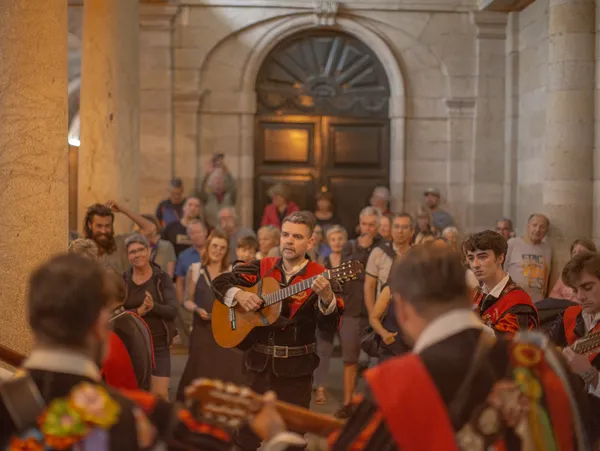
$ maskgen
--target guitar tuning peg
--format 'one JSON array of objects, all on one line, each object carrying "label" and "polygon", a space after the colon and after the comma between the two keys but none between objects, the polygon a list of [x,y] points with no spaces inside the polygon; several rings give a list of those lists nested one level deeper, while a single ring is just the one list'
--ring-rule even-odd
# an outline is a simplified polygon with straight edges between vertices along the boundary
[{"label": "guitar tuning peg", "polygon": [[240,393],[240,388],[235,385],[231,383],[227,383],[224,388],[226,392],[232,394],[236,394],[236,395]]},{"label": "guitar tuning peg", "polygon": [[227,424],[228,420],[229,419],[225,416],[223,415],[219,415],[216,417],[216,421],[222,424]]},{"label": "guitar tuning peg", "polygon": [[248,387],[242,387],[239,392],[239,396],[240,396],[244,398],[248,398],[251,396],[252,392]]},{"label": "guitar tuning peg", "polygon": [[236,418],[233,418],[229,420],[228,425],[231,428],[237,428],[241,426],[242,422],[240,419]]}]

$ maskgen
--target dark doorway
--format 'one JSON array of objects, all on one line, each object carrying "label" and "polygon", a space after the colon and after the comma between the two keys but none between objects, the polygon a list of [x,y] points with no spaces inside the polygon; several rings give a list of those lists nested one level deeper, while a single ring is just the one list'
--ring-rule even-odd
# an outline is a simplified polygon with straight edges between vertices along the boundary
[{"label": "dark doorway", "polygon": [[256,122],[255,138],[255,226],[259,225],[264,207],[270,201],[266,193],[269,186],[280,182],[289,185],[293,199],[303,209],[314,210],[315,196],[319,191],[331,191],[336,203],[336,211],[349,231],[356,223],[359,212],[367,204],[370,193],[378,185],[389,186],[389,122],[388,118],[389,86],[383,67],[371,50],[354,37],[327,30],[296,36],[282,43],[266,58],[257,80],[259,112]]}]

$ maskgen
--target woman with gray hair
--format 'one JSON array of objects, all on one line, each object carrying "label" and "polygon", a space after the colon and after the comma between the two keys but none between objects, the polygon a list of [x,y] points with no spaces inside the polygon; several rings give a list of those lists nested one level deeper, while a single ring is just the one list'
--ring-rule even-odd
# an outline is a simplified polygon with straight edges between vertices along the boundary
[{"label": "woman with gray hair", "polygon": [[455,226],[450,226],[443,229],[441,237],[447,241],[451,248],[455,251],[460,251],[461,247],[459,240],[459,235],[458,230]]},{"label": "woman with gray hair", "polygon": [[158,396],[168,400],[168,391],[171,367],[170,358],[170,346],[175,334],[174,320],[177,315],[178,306],[175,288],[169,275],[150,260],[150,246],[148,240],[140,234],[135,234],[128,237],[125,241],[125,247],[131,268],[123,274],[126,285],[126,291],[124,307],[135,312],[145,320],[148,325],[152,335],[155,364],[151,382],[152,392]]},{"label": "woman with gray hair", "polygon": [[279,229],[280,229],[284,218],[292,213],[300,210],[297,204],[290,200],[291,195],[289,189],[286,185],[278,183],[270,187],[267,192],[268,195],[271,199],[271,203],[265,207],[263,216],[261,222],[261,226],[272,225]]}]

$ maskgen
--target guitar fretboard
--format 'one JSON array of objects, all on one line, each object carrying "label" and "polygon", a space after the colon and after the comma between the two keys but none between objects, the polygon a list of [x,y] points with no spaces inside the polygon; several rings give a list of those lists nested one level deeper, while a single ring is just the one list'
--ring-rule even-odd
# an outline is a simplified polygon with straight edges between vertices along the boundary
[{"label": "guitar fretboard", "polygon": [[[313,276],[313,277],[303,280],[297,283],[295,283],[275,292],[265,295],[262,298],[264,302],[264,306],[269,306],[282,301],[287,298],[294,295],[306,290],[310,288],[315,280],[319,276]],[[322,275],[329,279],[329,271],[325,271]]]}]

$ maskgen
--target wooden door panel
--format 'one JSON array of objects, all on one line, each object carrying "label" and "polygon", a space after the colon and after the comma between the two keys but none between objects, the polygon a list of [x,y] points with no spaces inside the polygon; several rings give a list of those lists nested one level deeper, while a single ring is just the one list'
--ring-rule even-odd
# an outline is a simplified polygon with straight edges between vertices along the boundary
[{"label": "wooden door panel", "polygon": [[334,176],[329,178],[330,191],[335,199],[336,211],[341,220],[343,226],[347,229],[349,236],[354,236],[354,229],[358,222],[360,212],[364,207],[368,206],[371,194],[374,188],[381,185],[387,185],[387,180],[379,178],[367,177],[362,177],[358,176],[352,177],[338,177]]},{"label": "wooden door panel", "polygon": [[377,119],[373,120],[365,119],[335,118],[324,118],[324,138],[326,142],[324,154],[324,164],[329,174],[358,171],[365,176],[367,170],[371,176],[377,176],[388,177],[389,163],[389,128],[388,121]]},{"label": "wooden door panel", "polygon": [[269,187],[276,183],[283,183],[289,186],[292,193],[292,200],[303,209],[313,210],[315,206],[314,197],[323,185],[333,193],[337,212],[351,236],[361,209],[368,205],[371,192],[376,186],[389,184],[389,123],[384,119],[293,116],[257,117],[256,127],[255,202],[255,227],[259,226],[264,208],[270,201],[266,193]]},{"label": "wooden door panel", "polygon": [[389,125],[387,120],[355,118],[340,118],[326,117],[323,123],[323,137],[325,144],[323,148],[323,177],[327,182],[336,204],[336,212],[340,217],[344,226],[352,237],[361,210],[369,204],[370,195],[376,186],[389,186]]},{"label": "wooden door panel", "polygon": [[260,222],[266,205],[271,202],[267,194],[268,189],[273,185],[277,183],[281,183],[287,185],[290,191],[292,201],[299,205],[301,209],[312,207],[316,193],[315,188],[317,185],[316,181],[312,175],[298,175],[279,173],[281,174],[265,174],[257,177],[255,187],[255,228],[260,227]]},{"label": "wooden door panel", "polygon": [[313,130],[309,127],[300,127],[296,128],[286,127],[264,127],[264,164],[279,163],[292,163],[314,164],[314,152],[312,146],[312,142],[314,142]]},{"label": "wooden door panel", "polygon": [[268,188],[277,183],[282,183],[288,186],[291,192],[291,200],[298,204],[301,208],[312,208],[321,165],[321,118],[305,116],[272,116],[270,117],[258,117],[256,124],[256,145],[255,184],[254,223],[255,227],[259,227],[264,208],[270,201],[267,194]]},{"label": "wooden door panel", "polygon": [[257,122],[256,147],[257,171],[273,169],[286,169],[290,167],[311,168],[318,166],[320,155],[318,145],[320,141],[320,119],[312,117],[293,116],[267,117],[259,118]]}]

